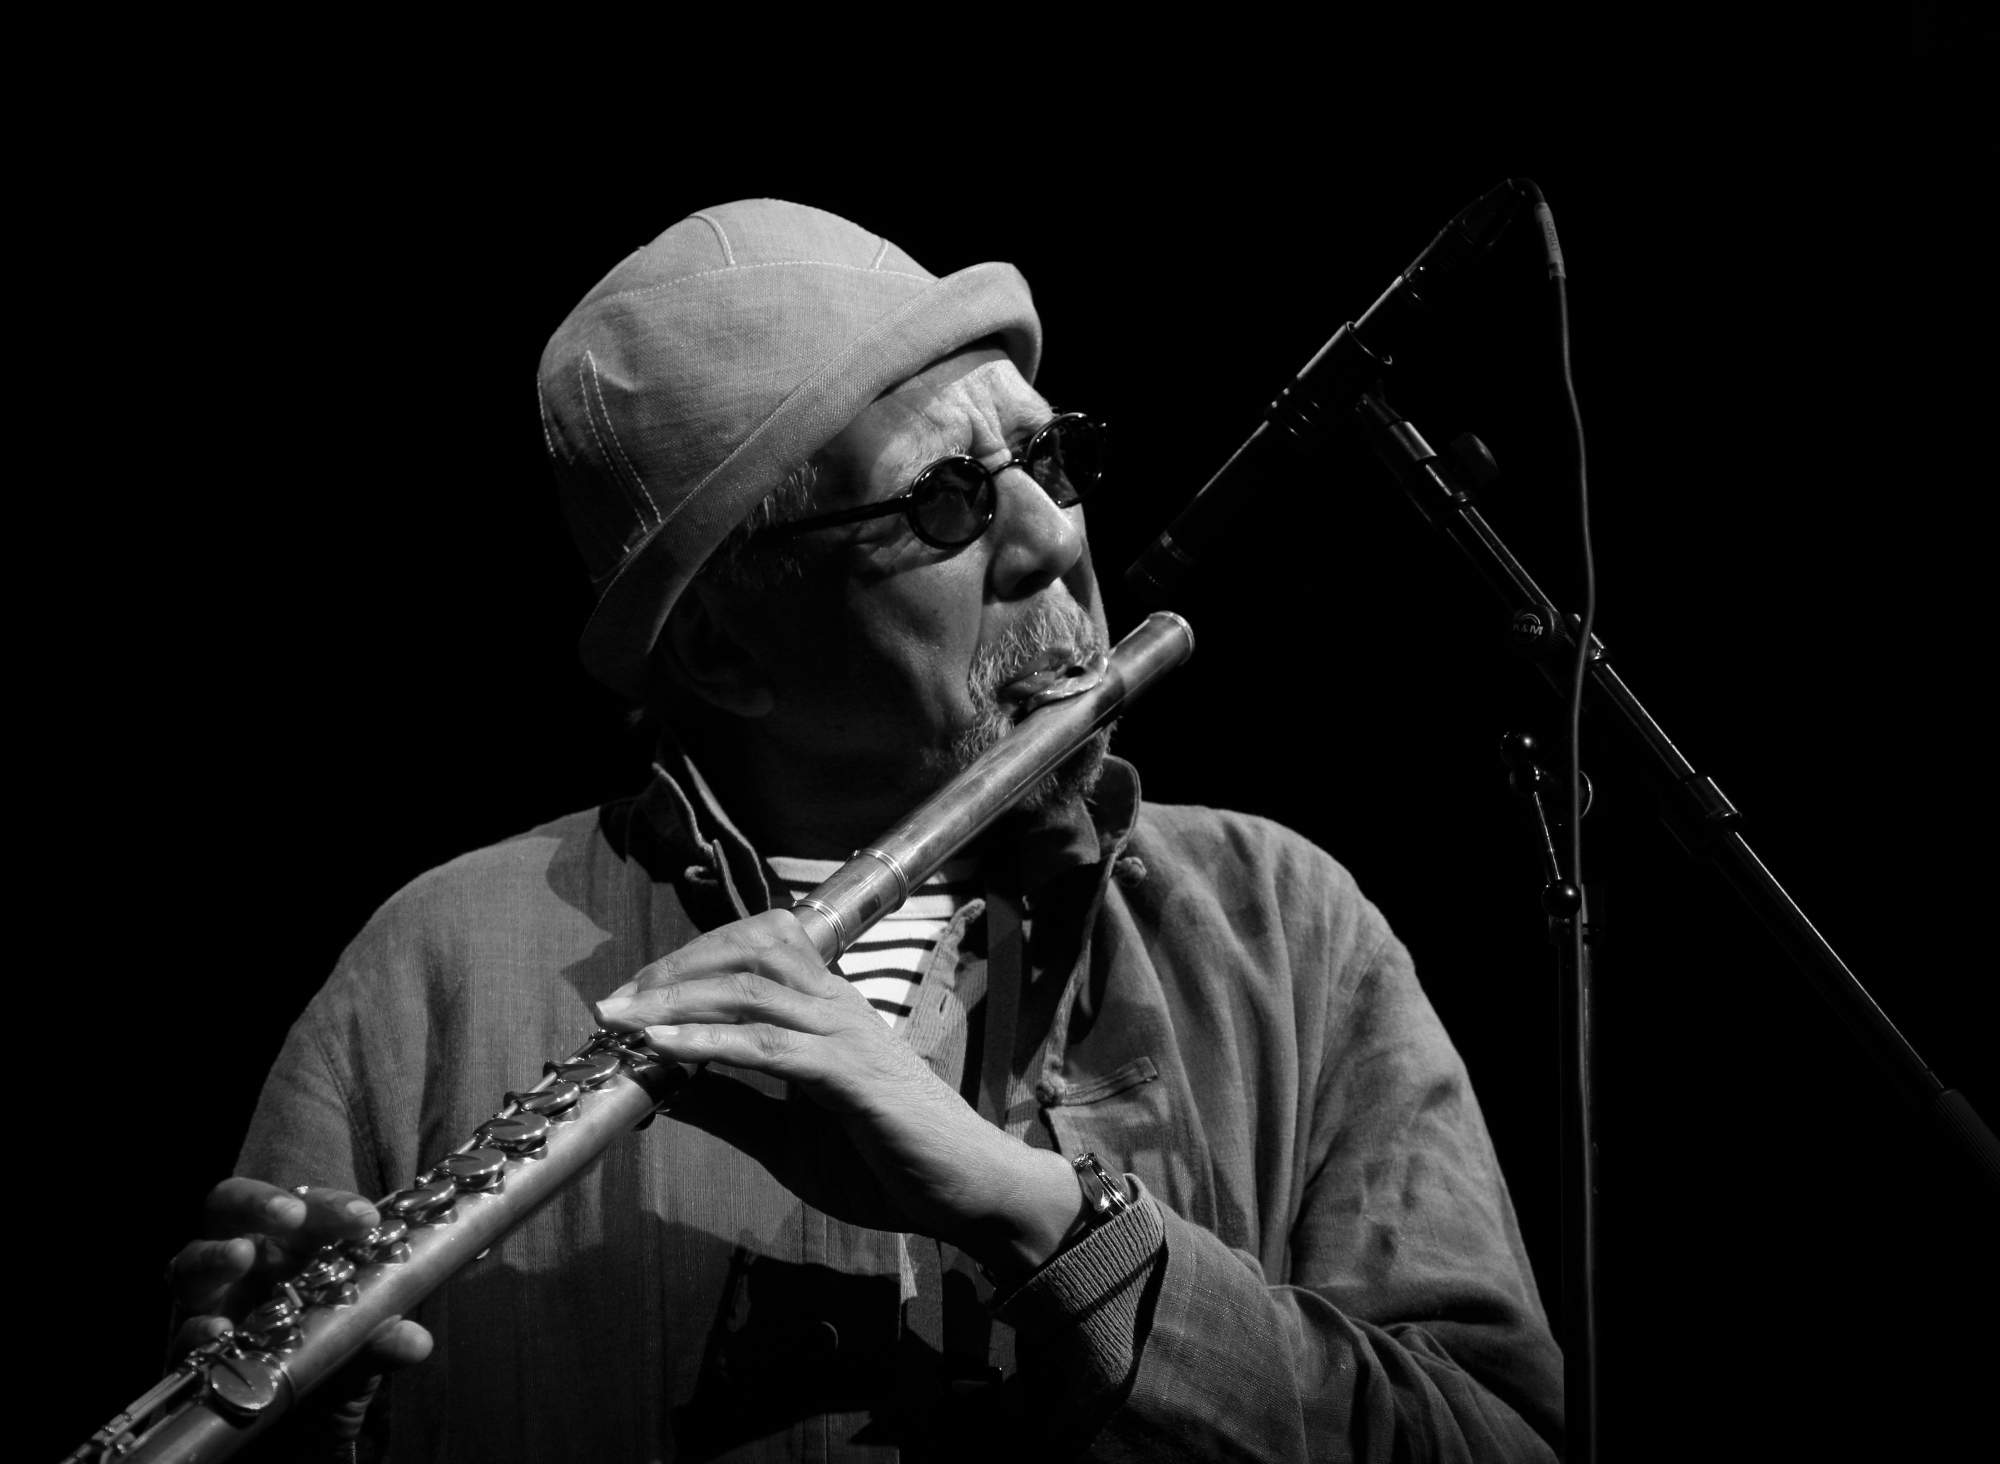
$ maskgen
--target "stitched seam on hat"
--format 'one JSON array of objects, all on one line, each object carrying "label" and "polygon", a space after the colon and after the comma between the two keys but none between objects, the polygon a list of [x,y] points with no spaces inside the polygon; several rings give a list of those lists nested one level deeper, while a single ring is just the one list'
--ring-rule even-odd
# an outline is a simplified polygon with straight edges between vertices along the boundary
[{"label": "stitched seam on hat", "polygon": [[733,251],[726,233],[719,221],[707,213],[697,213],[690,216],[708,224],[716,235],[722,250],[726,264],[732,266],[736,263],[733,256]]},{"label": "stitched seam on hat", "polygon": [[607,449],[602,436],[598,432],[594,413],[590,409],[589,394],[593,386],[598,387],[597,395],[598,411],[604,415],[605,429],[611,433],[617,463],[622,463],[627,473],[652,512],[655,524],[662,522],[659,508],[645,484],[627,459],[604,404],[593,351],[585,350],[582,362],[588,364],[591,378],[588,384],[583,383],[581,363],[579,369],[579,382],[585,396],[585,415],[591,426],[593,435],[597,439],[599,450],[613,467],[613,476],[617,477],[616,464],[612,464],[612,449]]},{"label": "stitched seam on hat", "polygon": [[797,260],[793,261],[775,261],[705,270],[655,285],[620,292],[601,298],[606,301],[634,298],[672,289],[709,276],[737,271],[770,268],[797,268],[801,267],[828,268],[909,278],[925,285],[938,282],[906,271],[874,269],[826,261]]},{"label": "stitched seam on hat", "polygon": [[558,455],[550,428],[549,417],[540,382],[537,381],[537,395],[538,415],[546,450],[552,459],[557,459]]},{"label": "stitched seam on hat", "polygon": [[599,412],[603,415],[605,429],[610,435],[619,460],[653,512],[656,522],[660,515],[659,507],[644,480],[625,452],[603,397],[598,372],[593,353],[586,351],[586,358],[591,364],[593,386],[597,394]]}]

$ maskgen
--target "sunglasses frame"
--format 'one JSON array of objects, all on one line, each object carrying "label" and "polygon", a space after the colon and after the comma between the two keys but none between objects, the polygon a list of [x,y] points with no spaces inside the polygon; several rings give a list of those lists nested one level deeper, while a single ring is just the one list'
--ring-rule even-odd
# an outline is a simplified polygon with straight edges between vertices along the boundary
[{"label": "sunglasses frame", "polygon": [[[974,458],[963,454],[949,454],[926,465],[903,493],[875,503],[774,526],[759,537],[769,541],[817,530],[903,512],[912,533],[923,543],[941,550],[957,550],[977,541],[990,527],[997,513],[997,478],[1017,466],[1048,493],[1029,466],[1040,443],[1055,429],[1068,422],[1083,422],[1097,434],[1101,451],[1105,430],[1103,423],[1081,412],[1058,413],[1032,436],[1023,451],[991,470]],[[964,464],[983,479],[985,509],[973,533],[960,540],[945,540],[928,533],[919,522],[920,500],[932,475],[945,467]],[[1068,503],[1049,495],[1057,507],[1066,509],[1082,502],[1085,491],[1072,484]],[[1089,487],[1102,478],[1101,468]]]}]

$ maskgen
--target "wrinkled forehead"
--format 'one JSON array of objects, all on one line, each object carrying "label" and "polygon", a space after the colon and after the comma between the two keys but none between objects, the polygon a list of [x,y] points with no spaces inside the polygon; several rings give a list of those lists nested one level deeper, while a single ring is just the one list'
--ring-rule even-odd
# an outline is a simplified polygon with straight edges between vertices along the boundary
[{"label": "wrinkled forehead", "polygon": [[860,415],[841,436],[853,462],[879,481],[880,474],[914,472],[940,456],[959,453],[981,458],[1001,453],[1054,415],[1045,400],[1031,387],[1005,353],[991,348],[964,352],[937,363],[885,393]]}]

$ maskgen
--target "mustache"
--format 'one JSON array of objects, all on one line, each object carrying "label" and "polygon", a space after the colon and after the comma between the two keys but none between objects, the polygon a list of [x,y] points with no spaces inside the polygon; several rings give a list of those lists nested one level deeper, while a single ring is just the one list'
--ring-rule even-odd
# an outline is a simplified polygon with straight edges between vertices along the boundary
[{"label": "mustache", "polygon": [[998,691],[1052,652],[1070,663],[1083,663],[1107,651],[1105,636],[1076,599],[1066,596],[1047,598],[1009,628],[999,640],[976,653],[968,670],[967,687],[972,704],[984,714],[998,709]]},{"label": "mustache", "polygon": [[[966,682],[975,720],[944,748],[927,751],[921,758],[926,786],[934,787],[967,767],[1014,729],[1014,714],[1000,703],[997,692],[1042,658],[1054,652],[1070,662],[1086,661],[1106,651],[1105,636],[1075,599],[1065,596],[1048,598],[1014,624],[998,641],[975,654]],[[1030,812],[1048,811],[1088,796],[1100,777],[1112,728],[1101,728],[1074,754],[1019,801],[1017,808]]]}]

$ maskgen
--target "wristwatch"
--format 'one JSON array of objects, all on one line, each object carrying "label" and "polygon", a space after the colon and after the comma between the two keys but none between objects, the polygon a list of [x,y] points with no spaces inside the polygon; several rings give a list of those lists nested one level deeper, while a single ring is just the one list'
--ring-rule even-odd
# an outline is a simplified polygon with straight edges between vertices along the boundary
[{"label": "wristwatch", "polygon": [[[1045,1266],[1097,1228],[1132,1209],[1132,1201],[1117,1181],[1093,1153],[1086,1152],[1071,1161],[1083,1199],[1081,1212],[1067,1230],[1053,1253],[1041,1263]],[[996,1290],[1006,1290],[1009,1285],[1018,1286],[1022,1281],[1005,1282],[981,1265],[981,1272]]]},{"label": "wristwatch", "polygon": [[1072,1161],[1082,1195],[1084,1211],[1064,1243],[1073,1243],[1082,1232],[1097,1228],[1129,1210],[1132,1202],[1119,1183],[1092,1152],[1085,1152]]}]

